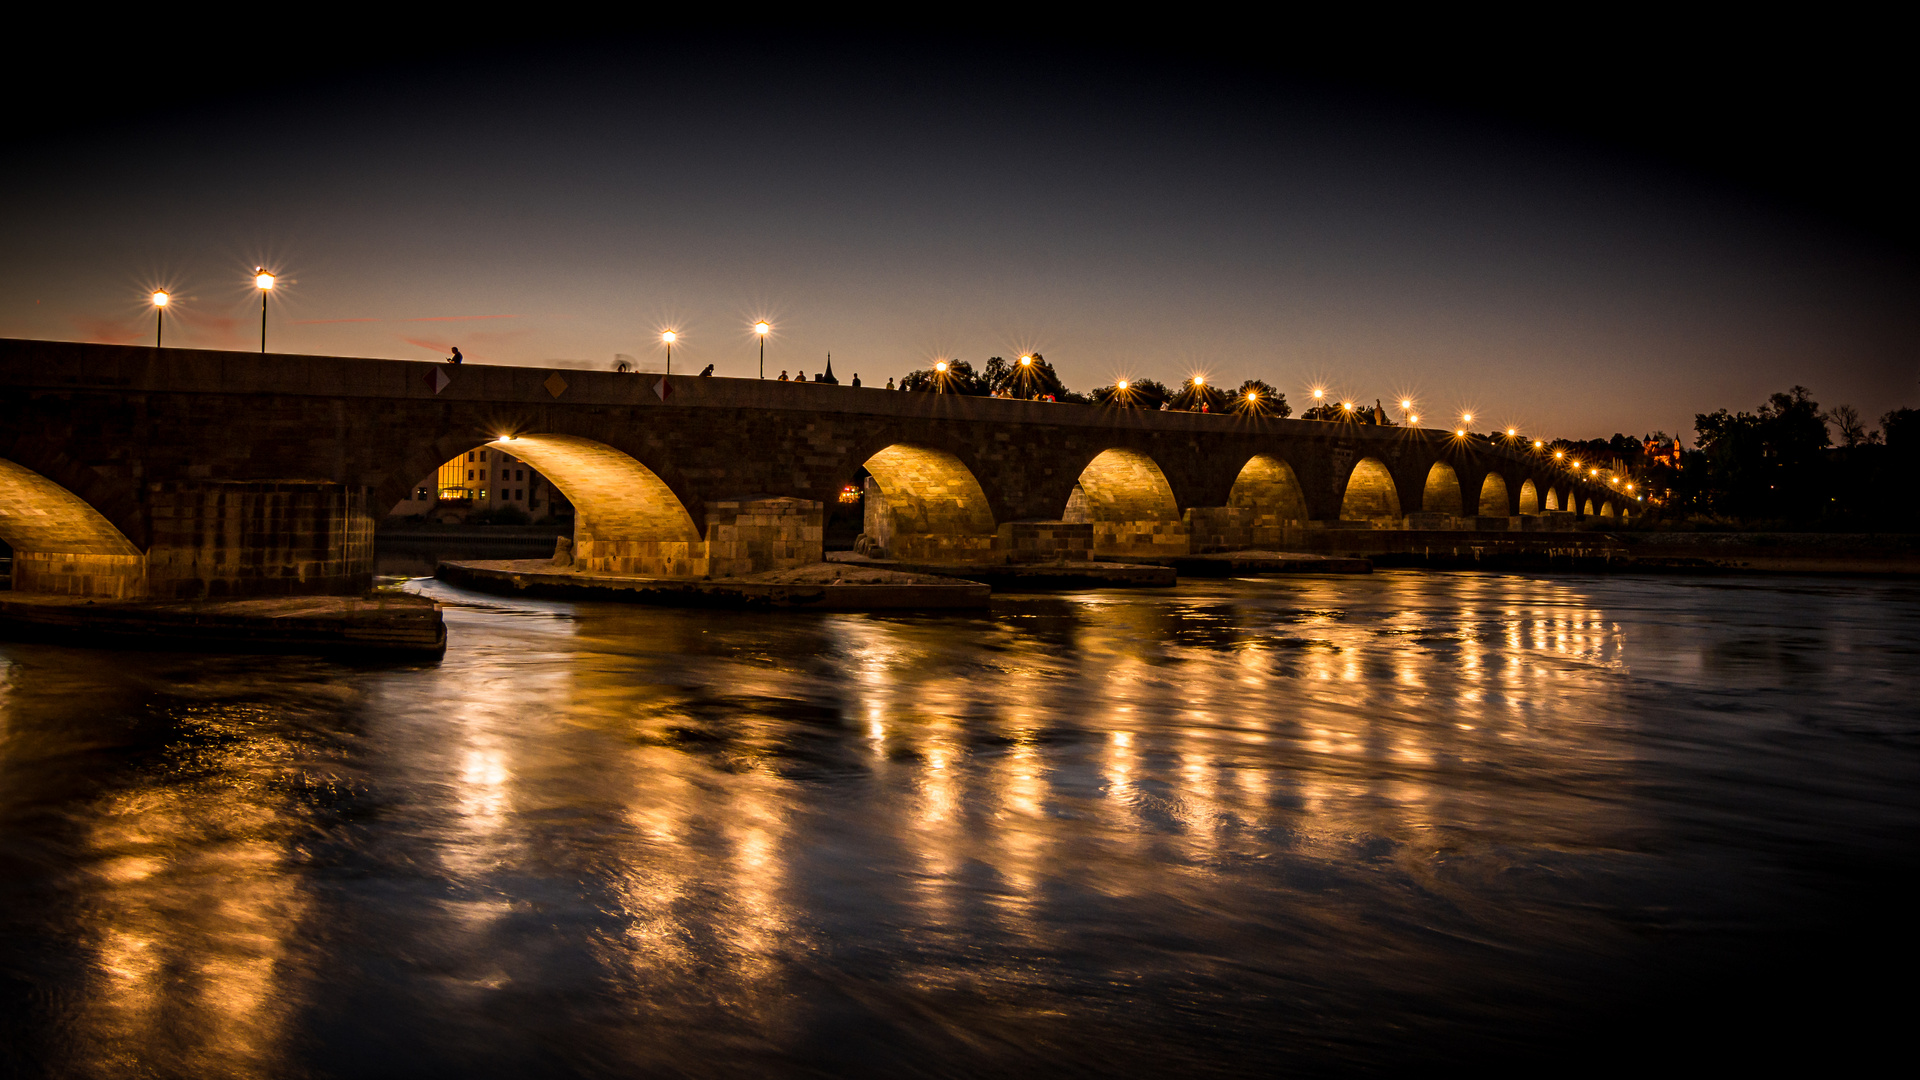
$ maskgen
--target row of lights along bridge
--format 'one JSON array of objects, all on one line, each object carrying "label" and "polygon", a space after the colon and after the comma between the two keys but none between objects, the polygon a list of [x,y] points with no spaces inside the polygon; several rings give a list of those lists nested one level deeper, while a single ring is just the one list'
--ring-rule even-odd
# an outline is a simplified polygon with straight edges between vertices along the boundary
[{"label": "row of lights along bridge", "polygon": [[[267,299],[277,282],[277,275],[256,266],[254,285],[261,297],[261,353],[266,353]],[[166,290],[157,290],[150,296],[156,315],[156,347],[161,346],[164,310],[171,304],[171,296]],[[751,327],[759,342],[759,377],[765,379],[765,340],[773,328],[767,320],[758,320]],[[677,331],[669,329],[661,332],[661,340],[666,350],[666,373],[671,374],[672,347],[679,337]],[[1412,427],[1420,423],[1411,398],[1402,398],[1399,403],[1406,426]],[[1471,411],[1460,414],[1461,426],[1454,431],[1455,438],[1466,439],[1473,419]],[[1555,451],[1553,455],[1577,475],[1584,468],[1578,459],[1567,461],[1564,451]],[[1258,390],[1248,390],[1244,400],[1248,408],[1258,405]],[[948,375],[949,365],[945,359],[935,363],[936,374],[942,377]],[[1129,380],[1122,378],[1116,382],[1115,388],[1121,395],[1130,392]],[[1356,414],[1357,404],[1350,400],[1341,402],[1341,409],[1348,415]],[[1505,434],[1510,442],[1523,442],[1516,428],[1508,428]],[[1325,401],[1325,389],[1316,387],[1310,391],[1315,401]],[[1031,354],[1019,356],[1020,366],[1030,369],[1034,361]],[[1205,375],[1196,374],[1191,377],[1194,388],[1205,387]],[[1589,466],[1587,470],[1589,478],[1597,480],[1601,469]],[[1545,451],[1542,440],[1532,440],[1532,449],[1537,452]],[[1626,491],[1632,492],[1636,486],[1630,482],[1624,485]],[[1608,481],[1612,486],[1621,486],[1616,476]]]}]

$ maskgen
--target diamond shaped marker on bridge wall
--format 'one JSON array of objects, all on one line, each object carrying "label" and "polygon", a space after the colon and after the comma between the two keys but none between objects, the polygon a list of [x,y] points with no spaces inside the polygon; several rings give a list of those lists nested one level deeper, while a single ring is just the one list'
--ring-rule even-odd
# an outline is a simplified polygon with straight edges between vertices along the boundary
[{"label": "diamond shaped marker on bridge wall", "polygon": [[558,398],[567,389],[568,384],[556,371],[542,384],[554,398]]}]

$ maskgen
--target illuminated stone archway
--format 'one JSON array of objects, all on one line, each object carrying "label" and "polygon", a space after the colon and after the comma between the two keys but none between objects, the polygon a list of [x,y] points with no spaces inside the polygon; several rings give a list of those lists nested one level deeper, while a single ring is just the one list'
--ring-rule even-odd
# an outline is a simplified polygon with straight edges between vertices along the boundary
[{"label": "illuminated stone archway", "polygon": [[1539,513],[1541,509],[1539,491],[1533,479],[1525,479],[1521,487],[1518,512],[1523,515],[1534,515]]},{"label": "illuminated stone archway", "polygon": [[[1581,508],[1580,512],[1581,516],[1589,517],[1594,515],[1594,504],[1591,498],[1580,499],[1580,504]],[[1577,494],[1574,498],[1578,499]]]},{"label": "illuminated stone archway", "polygon": [[146,595],[146,559],[144,553],[92,506],[49,478],[11,461],[0,459],[0,537],[14,550],[12,587],[17,591],[122,599]]},{"label": "illuminated stone archway", "polygon": [[1608,518],[1614,517],[1614,506],[1609,502],[1603,502],[1599,505],[1599,512],[1600,516]]},{"label": "illuminated stone archway", "polygon": [[1172,555],[1189,553],[1189,534],[1171,488],[1159,466],[1148,456],[1133,450],[1109,449],[1094,457],[1082,471],[1063,516],[1063,521],[1087,521],[1094,525],[1093,549],[1096,554]]},{"label": "illuminated stone archway", "polygon": [[1353,521],[1395,519],[1401,517],[1401,506],[1396,487],[1391,474],[1384,464],[1375,458],[1365,458],[1357,463],[1348,477],[1342,500],[1341,519]]},{"label": "illuminated stone archway", "polygon": [[976,561],[992,557],[996,525],[986,494],[972,472],[953,453],[921,446],[894,444],[873,455],[863,465],[871,477],[865,509],[864,531],[870,546],[898,559],[946,561]]},{"label": "illuminated stone archway", "polygon": [[529,434],[485,444],[532,465],[563,493],[575,510],[573,558],[575,567],[590,571],[680,578],[706,576],[709,571],[705,539],[683,503],[656,474],[629,455],[597,441],[566,435]]},{"label": "illuminated stone archway", "polygon": [[1511,514],[1507,484],[1501,474],[1489,472],[1483,481],[1477,514],[1484,517],[1507,517]]},{"label": "illuminated stone archway", "polygon": [[1424,512],[1445,514],[1458,517],[1465,514],[1462,494],[1456,471],[1445,462],[1436,462],[1430,470],[1424,488],[1422,507]]},{"label": "illuminated stone archway", "polygon": [[1303,526],[1308,518],[1303,490],[1290,463],[1269,453],[1251,457],[1237,474],[1225,507],[1192,507],[1186,513],[1191,549],[1194,553],[1275,547],[1282,543],[1284,529]]},{"label": "illuminated stone archway", "polygon": [[1544,511],[1558,512],[1563,504],[1554,488],[1550,486],[1546,489]]}]

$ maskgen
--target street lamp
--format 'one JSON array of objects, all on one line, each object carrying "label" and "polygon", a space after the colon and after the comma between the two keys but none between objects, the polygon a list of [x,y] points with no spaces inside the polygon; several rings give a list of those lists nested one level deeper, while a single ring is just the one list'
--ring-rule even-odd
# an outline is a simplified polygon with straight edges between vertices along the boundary
[{"label": "street lamp", "polygon": [[161,347],[162,337],[162,319],[164,310],[170,302],[170,295],[164,291],[156,291],[152,294],[151,301],[156,311],[156,348]]},{"label": "street lamp", "polygon": [[753,328],[759,339],[760,367],[760,378],[764,380],[764,355],[766,338],[771,329],[770,324],[764,320],[755,323]]},{"label": "street lamp", "polygon": [[665,375],[671,376],[671,355],[673,343],[677,340],[677,332],[670,330],[662,332],[661,339],[666,347],[666,366]]},{"label": "street lamp", "polygon": [[266,349],[267,302],[268,296],[275,286],[276,280],[275,275],[257,266],[256,271],[255,286],[259,290],[261,298],[261,353],[265,355]]}]

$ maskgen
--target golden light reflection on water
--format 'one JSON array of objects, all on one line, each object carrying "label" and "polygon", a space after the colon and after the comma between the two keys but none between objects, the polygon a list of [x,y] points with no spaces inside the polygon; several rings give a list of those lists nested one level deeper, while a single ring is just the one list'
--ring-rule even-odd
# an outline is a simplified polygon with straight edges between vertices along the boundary
[{"label": "golden light reflection on water", "polygon": [[[1285,918],[1312,925],[1289,948],[1375,947],[1379,926],[1449,922],[1442,935],[1516,934],[1499,909],[1514,854],[1626,849],[1644,814],[1620,795],[1637,769],[1636,710],[1621,704],[1637,632],[1575,581],[1381,574],[1376,580],[1233,583],[1178,593],[1015,598],[974,619],[740,616],[585,608],[544,619],[480,609],[452,612],[460,647],[440,667],[288,677],[380,793],[379,811],[332,826],[399,893],[368,937],[409,956],[400,976],[429,986],[427,1020],[505,1005],[554,982],[648,1023],[660,1046],[719,1039],[713,1017],[729,1017],[728,1038],[772,1046],[809,1006],[808,978],[850,952],[882,957],[872,993],[995,994],[1020,1001],[1058,991],[1068,963],[1115,964],[1074,987],[1120,985],[1157,960],[1129,952],[1136,938],[1179,934],[1201,944],[1166,964],[1202,969],[1241,947],[1206,937]],[[285,707],[259,705],[269,691],[242,686],[227,704],[171,708],[163,762],[87,795],[72,931],[91,961],[72,1021],[92,1072],[155,1058],[164,1072],[269,1076],[285,1063],[291,1022],[314,997],[308,950],[329,924],[305,866],[308,807],[287,786],[317,769]],[[11,746],[19,673],[0,669],[0,745]],[[1428,946],[1398,938],[1377,954],[1411,955]],[[629,1046],[607,1060],[660,1064]],[[1444,895],[1446,913],[1416,906]]]},{"label": "golden light reflection on water", "polygon": [[75,914],[78,935],[92,954],[92,977],[74,1018],[83,1072],[142,1071],[142,1063],[170,1059],[203,1076],[273,1076],[282,1074],[287,1023],[298,1007],[302,986],[294,944],[304,936],[309,900],[300,878],[290,871],[299,825],[295,809],[276,783],[294,763],[293,747],[256,728],[257,711],[210,706],[191,709],[180,720],[206,740],[178,761],[167,780],[106,794],[95,806],[81,843],[86,854],[87,901]]}]

